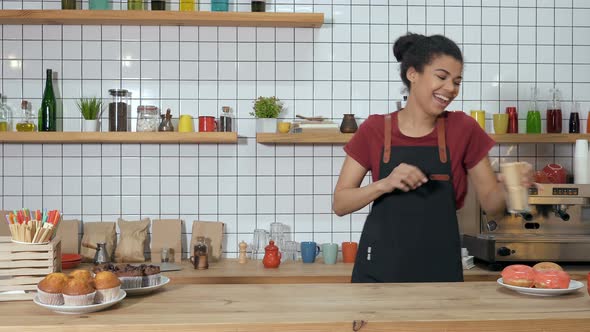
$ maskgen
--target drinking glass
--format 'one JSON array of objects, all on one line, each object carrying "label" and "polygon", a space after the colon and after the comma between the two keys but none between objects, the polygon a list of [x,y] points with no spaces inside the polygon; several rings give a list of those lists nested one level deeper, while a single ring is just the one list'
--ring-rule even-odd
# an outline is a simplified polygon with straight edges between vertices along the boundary
[{"label": "drinking glass", "polygon": [[284,242],[285,241],[284,234],[284,224],[283,224],[279,222],[274,222],[270,224],[270,239],[275,241],[275,244],[281,249],[279,250],[283,250]]},{"label": "drinking glass", "polygon": [[295,261],[293,262],[297,261],[298,257],[298,248],[299,244],[295,241],[286,241],[284,247],[284,253],[282,256],[285,261],[290,260]]},{"label": "drinking glass", "polygon": [[264,249],[266,245],[267,245],[269,240],[267,231],[263,229],[255,229],[253,233],[253,239],[251,249],[252,247],[252,257],[253,261],[258,259],[258,255],[260,251],[264,252]]}]

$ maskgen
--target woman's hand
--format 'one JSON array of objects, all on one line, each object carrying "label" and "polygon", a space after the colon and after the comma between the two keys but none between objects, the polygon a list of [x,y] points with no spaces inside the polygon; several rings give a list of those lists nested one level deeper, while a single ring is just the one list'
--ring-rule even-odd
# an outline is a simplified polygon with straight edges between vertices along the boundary
[{"label": "woman's hand", "polygon": [[426,183],[428,179],[420,169],[412,165],[401,163],[385,178],[379,181],[383,184],[383,190],[386,192],[391,192],[397,189],[407,192],[415,189]]}]

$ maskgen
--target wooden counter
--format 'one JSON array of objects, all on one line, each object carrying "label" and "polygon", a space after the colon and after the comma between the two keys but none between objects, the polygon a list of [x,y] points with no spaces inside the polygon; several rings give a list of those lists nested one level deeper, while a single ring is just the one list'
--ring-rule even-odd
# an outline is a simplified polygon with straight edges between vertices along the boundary
[{"label": "wooden counter", "polygon": [[355,321],[359,331],[548,331],[587,331],[590,327],[590,301],[585,287],[573,294],[554,297],[525,296],[501,287],[493,282],[474,282],[469,283],[379,284],[235,285],[169,285],[157,292],[143,297],[129,297],[110,309],[100,312],[82,315],[68,315],[56,314],[29,301],[0,304],[1,331],[139,331],[352,331]]},{"label": "wooden counter", "polygon": [[[246,264],[239,264],[236,259],[225,259],[219,262],[211,263],[209,270],[195,270],[190,262],[182,262],[182,271],[170,271],[162,273],[171,278],[171,282],[175,284],[279,284],[338,283],[350,283],[353,264],[346,264],[339,262],[333,265],[323,264],[321,259],[312,264],[305,264],[300,261],[296,263],[290,262],[284,263],[277,269],[268,269],[264,268],[261,261],[250,261]],[[500,271],[488,271],[483,264],[472,269],[464,271],[464,281],[496,281],[500,276]],[[565,265],[565,269],[573,279],[581,281],[587,280],[587,274],[590,270],[590,266],[586,265],[569,266]],[[89,265],[83,265],[82,268],[89,268]]]}]

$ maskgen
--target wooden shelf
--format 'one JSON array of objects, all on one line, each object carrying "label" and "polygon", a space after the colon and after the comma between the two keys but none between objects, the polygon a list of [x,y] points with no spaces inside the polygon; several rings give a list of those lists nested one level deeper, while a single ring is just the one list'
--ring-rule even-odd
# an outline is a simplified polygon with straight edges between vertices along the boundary
[{"label": "wooden shelf", "polygon": [[[354,134],[344,134],[337,132],[329,131],[331,132],[319,132],[292,134],[270,133],[257,133],[256,138],[258,143],[269,144],[346,144]],[[590,140],[590,134],[501,134],[503,135],[490,134],[490,137],[495,140],[497,144],[513,144],[528,143],[533,144],[546,143],[550,144],[561,143],[575,143],[576,139],[586,139]]]},{"label": "wooden shelf", "polygon": [[195,143],[226,144],[237,143],[237,133],[233,132],[228,133],[224,132],[199,132],[189,133],[167,132],[0,132],[0,143],[61,143],[65,144],[72,143],[135,143],[158,144],[197,144]]},{"label": "wooden shelf", "polygon": [[274,144],[346,144],[354,134],[343,134],[337,131],[328,131],[326,132],[300,133],[294,134],[268,133],[257,133],[256,137],[257,143]]},{"label": "wooden shelf", "polygon": [[550,144],[555,143],[574,143],[578,139],[590,139],[590,134],[575,134],[564,133],[560,134],[490,134],[490,137],[494,139],[496,143],[503,144],[507,144],[528,143],[532,144],[539,143],[546,143]]},{"label": "wooden shelf", "polygon": [[110,10],[0,10],[0,24],[31,25],[49,24],[54,25],[132,25],[155,26],[219,26],[264,27],[299,27],[318,28],[322,26],[324,19],[324,13],[273,13],[269,12],[263,13],[241,12],[217,12],[199,11],[191,12],[169,11]]}]

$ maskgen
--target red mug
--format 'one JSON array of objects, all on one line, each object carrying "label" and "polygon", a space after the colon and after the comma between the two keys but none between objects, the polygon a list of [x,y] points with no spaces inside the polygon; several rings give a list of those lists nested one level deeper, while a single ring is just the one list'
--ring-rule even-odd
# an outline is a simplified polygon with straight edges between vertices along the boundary
[{"label": "red mug", "polygon": [[217,122],[214,116],[199,116],[199,132],[213,132],[217,131]]}]

